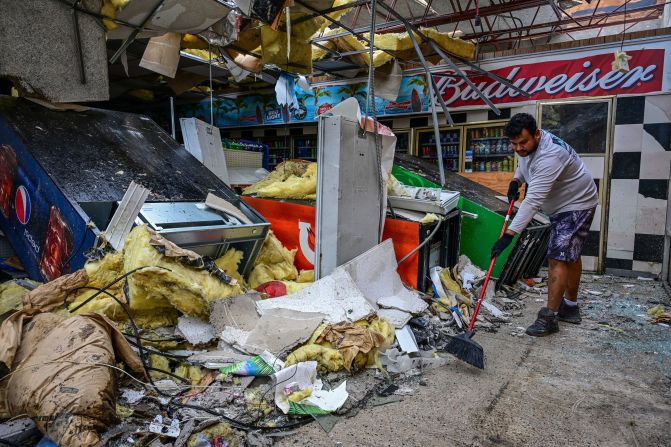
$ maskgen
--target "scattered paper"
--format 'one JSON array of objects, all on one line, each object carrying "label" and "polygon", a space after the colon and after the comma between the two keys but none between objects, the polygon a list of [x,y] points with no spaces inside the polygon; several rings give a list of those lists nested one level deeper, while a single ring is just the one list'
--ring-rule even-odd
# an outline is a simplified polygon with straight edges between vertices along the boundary
[{"label": "scattered paper", "polygon": [[161,415],[157,415],[154,419],[149,426],[149,431],[153,433],[159,434],[165,436],[176,438],[179,436],[180,432],[179,421],[176,419],[169,420],[171,419],[166,418],[165,422]]},{"label": "scattered paper", "polygon": [[[332,391],[323,390],[323,384],[318,380],[316,371],[317,361],[309,361],[296,364],[279,371],[273,376],[275,381],[275,404],[286,414],[319,414],[336,412],[344,404],[348,397],[345,382]],[[303,397],[296,401],[298,396]],[[292,399],[292,395],[296,396]]]},{"label": "scattered paper", "polygon": [[601,292],[593,290],[586,290],[586,292],[590,294],[595,296],[599,296],[603,294],[603,292]]}]

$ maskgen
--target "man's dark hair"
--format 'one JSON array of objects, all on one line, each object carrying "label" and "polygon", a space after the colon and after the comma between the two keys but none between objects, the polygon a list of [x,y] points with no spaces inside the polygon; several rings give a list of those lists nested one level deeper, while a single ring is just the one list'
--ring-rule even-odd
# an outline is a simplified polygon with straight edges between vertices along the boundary
[{"label": "man's dark hair", "polygon": [[517,137],[521,134],[523,129],[525,129],[532,135],[534,135],[537,129],[537,124],[535,118],[531,115],[527,113],[519,113],[514,115],[506,125],[504,129],[505,135],[509,138],[513,138]]}]

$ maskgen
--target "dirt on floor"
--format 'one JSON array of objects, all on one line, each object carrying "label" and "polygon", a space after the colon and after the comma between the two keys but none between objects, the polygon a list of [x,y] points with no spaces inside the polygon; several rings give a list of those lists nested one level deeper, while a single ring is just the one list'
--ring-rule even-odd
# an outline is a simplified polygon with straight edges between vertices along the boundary
[{"label": "dirt on floor", "polygon": [[671,446],[671,326],[651,324],[647,310],[658,304],[671,305],[669,295],[660,282],[605,276],[585,275],[579,298],[584,319],[581,325],[561,324],[559,333],[541,339],[521,334],[547,299],[544,293],[524,295],[525,306],[513,313],[512,322],[501,325],[496,332],[479,331],[475,338],[485,348],[486,370],[478,370],[456,360],[450,360],[447,365],[426,371],[393,399],[377,397],[351,417],[340,417],[329,434],[314,422],[274,444],[280,446],[519,446]]}]

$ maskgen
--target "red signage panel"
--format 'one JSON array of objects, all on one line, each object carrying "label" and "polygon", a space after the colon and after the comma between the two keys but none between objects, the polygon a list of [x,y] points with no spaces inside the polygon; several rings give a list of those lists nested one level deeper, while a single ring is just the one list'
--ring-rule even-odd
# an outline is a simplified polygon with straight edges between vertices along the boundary
[{"label": "red signage panel", "polygon": [[[492,102],[501,104],[533,100],[559,99],[580,96],[602,96],[620,94],[641,94],[661,91],[664,65],[664,49],[644,49],[626,52],[631,58],[629,62],[630,71],[626,73],[613,70],[614,53],[599,54],[574,59],[556,60],[511,66],[490,71],[530,94],[528,98],[503,84],[488,77],[469,73],[469,78]],[[452,108],[485,104],[475,91],[469,87],[463,79],[447,72],[450,76],[433,75],[447,105]]]}]

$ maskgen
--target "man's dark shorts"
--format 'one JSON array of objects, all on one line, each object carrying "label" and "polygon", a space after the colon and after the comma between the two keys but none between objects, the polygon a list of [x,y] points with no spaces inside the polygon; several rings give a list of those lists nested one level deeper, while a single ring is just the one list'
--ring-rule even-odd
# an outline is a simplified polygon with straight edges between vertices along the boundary
[{"label": "man's dark shorts", "polygon": [[550,217],[551,223],[551,233],[548,246],[548,258],[560,261],[573,262],[577,261],[580,257],[595,213],[596,207],[585,210],[570,211],[559,213]]}]

